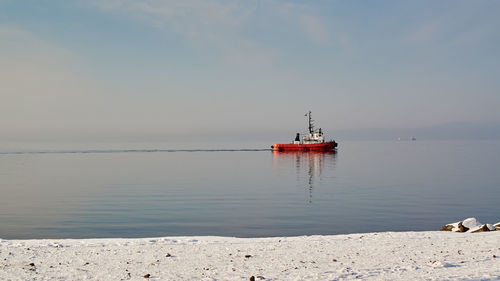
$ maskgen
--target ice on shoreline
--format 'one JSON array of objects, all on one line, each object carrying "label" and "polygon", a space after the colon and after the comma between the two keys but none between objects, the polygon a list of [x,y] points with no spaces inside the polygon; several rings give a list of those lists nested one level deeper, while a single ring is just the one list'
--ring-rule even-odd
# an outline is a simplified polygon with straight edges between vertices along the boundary
[{"label": "ice on shoreline", "polygon": [[279,237],[271,238],[189,237],[174,237],[131,239],[74,239],[52,240],[0,240],[0,279],[29,280],[41,279],[46,280],[146,280],[145,278],[156,280],[249,280],[253,276],[255,280],[284,280],[395,279],[403,280],[414,279],[473,279],[500,280],[500,231],[480,233],[460,233],[433,231],[429,232],[390,232],[324,236]]}]

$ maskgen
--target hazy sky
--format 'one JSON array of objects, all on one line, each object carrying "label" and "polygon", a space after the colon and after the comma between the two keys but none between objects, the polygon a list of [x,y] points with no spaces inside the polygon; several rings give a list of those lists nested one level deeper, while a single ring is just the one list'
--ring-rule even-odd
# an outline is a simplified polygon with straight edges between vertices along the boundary
[{"label": "hazy sky", "polygon": [[286,133],[306,129],[305,112],[310,109],[320,126],[328,130],[347,130],[365,128],[413,128],[439,125],[450,122],[500,123],[500,1],[298,1],[264,0],[260,1],[186,0],[181,1],[159,0],[0,0],[0,130],[2,138],[142,138],[201,137],[224,133],[228,138],[249,134]]}]

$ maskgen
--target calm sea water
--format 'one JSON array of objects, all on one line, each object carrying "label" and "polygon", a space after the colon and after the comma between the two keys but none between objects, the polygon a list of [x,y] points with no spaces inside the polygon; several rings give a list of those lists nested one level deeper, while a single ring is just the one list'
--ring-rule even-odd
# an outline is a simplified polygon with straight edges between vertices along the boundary
[{"label": "calm sea water", "polygon": [[262,146],[263,150],[177,150],[173,149],[125,150],[102,149],[98,150],[21,150],[8,147],[0,151],[0,239],[47,238],[142,237],[186,235],[208,235],[250,237],[330,234],[381,231],[437,230],[442,225],[472,216],[489,223],[500,222],[500,141],[454,141],[362,142],[341,142],[337,153],[273,153]]}]

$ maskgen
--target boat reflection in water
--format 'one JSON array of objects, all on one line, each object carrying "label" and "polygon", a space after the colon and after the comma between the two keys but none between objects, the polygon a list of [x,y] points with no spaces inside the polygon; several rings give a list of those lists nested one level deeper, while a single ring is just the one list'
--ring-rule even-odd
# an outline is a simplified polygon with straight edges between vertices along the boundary
[{"label": "boat reflection in water", "polygon": [[297,178],[297,184],[306,186],[307,198],[308,202],[312,204],[312,196],[315,185],[320,184],[323,178],[328,177],[334,177],[332,171],[334,171],[337,154],[337,150],[325,152],[317,152],[313,151],[305,152],[295,151],[285,152],[273,151],[273,166],[276,170],[280,170],[280,168],[284,168],[289,171],[292,164],[293,166],[294,164]]}]

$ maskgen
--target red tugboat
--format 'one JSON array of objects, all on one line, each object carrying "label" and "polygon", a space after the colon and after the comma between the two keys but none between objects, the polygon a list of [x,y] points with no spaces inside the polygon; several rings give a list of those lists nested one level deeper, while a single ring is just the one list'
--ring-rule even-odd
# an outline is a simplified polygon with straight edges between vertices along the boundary
[{"label": "red tugboat", "polygon": [[294,141],[288,144],[273,144],[271,147],[273,152],[274,151],[284,152],[289,151],[309,151],[322,152],[333,151],[339,145],[333,140],[325,142],[324,139],[322,129],[314,130],[313,121],[311,117],[311,110],[306,115],[309,121],[309,131],[307,136],[303,136],[301,140],[298,132]]}]

